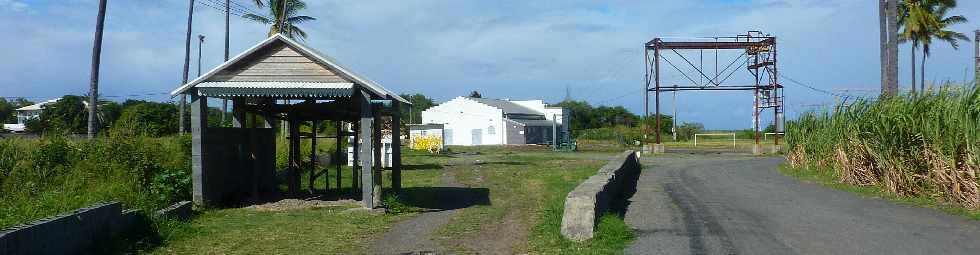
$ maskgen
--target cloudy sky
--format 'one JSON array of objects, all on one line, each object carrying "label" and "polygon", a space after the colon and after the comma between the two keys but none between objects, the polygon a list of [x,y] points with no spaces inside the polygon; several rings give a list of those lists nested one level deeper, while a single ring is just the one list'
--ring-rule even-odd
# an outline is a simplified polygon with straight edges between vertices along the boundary
[{"label": "cloudy sky", "polygon": [[[853,95],[874,95],[879,87],[878,22],[876,0],[738,0],[634,1],[460,1],[456,0],[368,1],[307,0],[309,7],[304,13],[318,20],[302,25],[309,35],[305,42],[398,93],[423,93],[441,102],[477,89],[486,97],[561,101],[569,90],[572,98],[602,105],[622,105],[636,113],[643,112],[643,43],[655,37],[729,36],[757,29],[778,37],[780,70],[784,75],[807,85]],[[27,97],[35,101],[67,94],[83,95],[87,92],[97,0],[0,0],[0,33],[6,36],[0,43],[0,97]],[[180,83],[188,0],[109,0],[103,51],[100,93],[112,100],[135,98],[161,101],[173,100],[165,95]],[[750,128],[752,96],[749,92],[692,92],[677,94],[677,109],[680,121],[697,121],[713,129]],[[934,45],[926,72],[929,82],[972,80],[972,42],[964,42],[959,52],[944,44]],[[223,56],[223,13],[208,7],[224,0],[196,0],[193,33],[205,35],[203,71],[220,64]],[[789,117],[832,101],[834,97],[785,81]],[[232,16],[231,51],[233,56],[265,38],[268,27]],[[952,28],[969,35],[980,26],[980,1],[962,1],[953,13],[964,15],[972,21]],[[908,46],[901,46],[901,74],[903,89],[909,84]],[[686,78],[665,65],[664,84],[684,84]],[[721,69],[739,53],[719,53]],[[705,52],[705,65],[713,73],[714,52]],[[671,111],[671,94],[664,94],[664,111]],[[748,76],[743,68],[731,78],[734,83]],[[251,6],[248,0],[234,0],[258,12],[268,11]],[[669,56],[681,69],[686,62],[675,56]],[[699,52],[687,53],[690,59],[700,59]],[[197,64],[191,66],[191,75],[196,75]]]}]

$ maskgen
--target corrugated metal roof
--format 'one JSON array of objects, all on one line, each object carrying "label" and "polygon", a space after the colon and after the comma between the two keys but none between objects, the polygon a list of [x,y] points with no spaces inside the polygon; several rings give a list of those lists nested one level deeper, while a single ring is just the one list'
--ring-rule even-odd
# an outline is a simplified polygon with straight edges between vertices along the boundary
[{"label": "corrugated metal roof", "polygon": [[354,83],[329,83],[307,82],[202,82],[197,85],[198,90],[201,95],[211,97],[319,97],[351,97],[353,90]]},{"label": "corrugated metal roof", "polygon": [[524,106],[509,101],[496,99],[476,98],[470,97],[466,97],[466,98],[477,102],[497,108],[502,110],[504,114],[511,114],[534,115],[543,115],[543,113],[534,110]]}]

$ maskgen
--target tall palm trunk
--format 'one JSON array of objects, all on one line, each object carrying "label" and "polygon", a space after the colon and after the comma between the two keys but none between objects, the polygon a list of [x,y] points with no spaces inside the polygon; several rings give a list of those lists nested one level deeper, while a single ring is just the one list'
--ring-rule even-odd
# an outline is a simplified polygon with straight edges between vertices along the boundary
[{"label": "tall palm trunk", "polygon": [[886,8],[886,4],[887,0],[879,0],[879,20],[880,42],[879,46],[880,64],[881,92],[881,94],[887,94],[889,90],[888,83],[889,85],[888,66],[888,53],[887,48],[888,36],[888,28],[886,20],[887,15]]},{"label": "tall palm trunk", "polygon": [[926,92],[925,87],[925,67],[926,59],[928,56],[924,51],[921,60],[920,71],[921,69],[920,76],[920,80],[921,78],[920,85],[920,90],[921,94]]},{"label": "tall palm trunk", "polygon": [[914,93],[916,92],[916,70],[917,72],[916,65],[916,48],[915,46],[916,44],[914,39],[913,41],[910,45],[911,49],[911,71],[912,69],[911,76],[911,92]]},{"label": "tall palm trunk", "polygon": [[898,89],[898,19],[897,15],[899,12],[897,2],[899,0],[888,0],[888,3],[886,7],[888,32],[888,59],[889,94],[894,95]]},{"label": "tall palm trunk", "polygon": [[103,32],[107,0],[100,0],[99,4],[99,8],[92,56],[89,101],[88,112],[87,135],[89,139],[94,138],[97,131],[97,114],[98,92],[98,88],[100,65],[100,59],[102,44]]}]

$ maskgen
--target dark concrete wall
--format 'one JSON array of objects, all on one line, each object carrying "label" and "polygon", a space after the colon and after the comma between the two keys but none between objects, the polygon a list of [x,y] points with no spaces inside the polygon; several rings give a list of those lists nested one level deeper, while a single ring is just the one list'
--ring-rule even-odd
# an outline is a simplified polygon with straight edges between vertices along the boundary
[{"label": "dark concrete wall", "polygon": [[506,132],[506,144],[525,144],[525,135],[521,132],[524,132],[524,125],[516,123],[509,121],[504,121]]},{"label": "dark concrete wall", "polygon": [[73,212],[38,221],[30,224],[4,230],[0,234],[0,254],[88,254],[97,253],[96,249],[99,244],[110,242],[114,238],[128,231],[139,223],[141,217],[134,211],[122,211],[120,203],[113,202],[105,204],[99,204],[77,210]]},{"label": "dark concrete wall", "polygon": [[204,154],[203,182],[201,187],[204,203],[208,205],[219,206],[239,205],[255,199],[254,194],[257,190],[260,199],[272,196],[275,192],[276,179],[275,174],[275,136],[274,129],[268,128],[245,129],[241,128],[209,128],[204,140],[206,150]]}]

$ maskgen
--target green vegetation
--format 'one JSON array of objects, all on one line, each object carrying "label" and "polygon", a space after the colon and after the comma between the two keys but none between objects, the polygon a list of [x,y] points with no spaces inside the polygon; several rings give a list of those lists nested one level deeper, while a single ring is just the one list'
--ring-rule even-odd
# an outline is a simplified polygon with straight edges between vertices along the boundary
[{"label": "green vegetation", "polygon": [[977,175],[980,138],[980,93],[976,87],[959,87],[947,86],[927,93],[901,95],[877,100],[858,100],[836,107],[832,112],[806,113],[797,120],[788,123],[786,141],[791,150],[788,158],[793,167],[830,172],[838,182],[860,186],[876,186],[889,193],[908,198],[925,198],[971,209],[980,209],[980,198]]},{"label": "green vegetation", "polygon": [[6,98],[0,98],[0,122],[7,123],[16,123],[17,121],[15,111],[18,108],[31,105],[34,103],[23,98],[19,98],[11,100],[7,100]]},{"label": "green vegetation", "polygon": [[263,24],[270,25],[268,36],[272,36],[276,34],[282,34],[289,38],[296,39],[305,39],[307,35],[304,30],[298,27],[299,24],[316,20],[315,18],[304,15],[299,15],[298,12],[305,10],[306,6],[305,2],[301,0],[268,0],[263,2],[262,0],[254,0],[255,5],[260,8],[264,7],[268,7],[268,16],[261,16],[250,12],[242,17]]},{"label": "green vegetation", "polygon": [[119,135],[92,140],[78,140],[56,136],[48,136],[42,139],[26,139],[14,138],[0,139],[0,205],[0,229],[67,212],[99,202],[118,200],[127,208],[141,209],[145,212],[151,212],[181,200],[188,200],[190,196],[190,164],[189,153],[190,139],[185,137],[151,138]]}]

